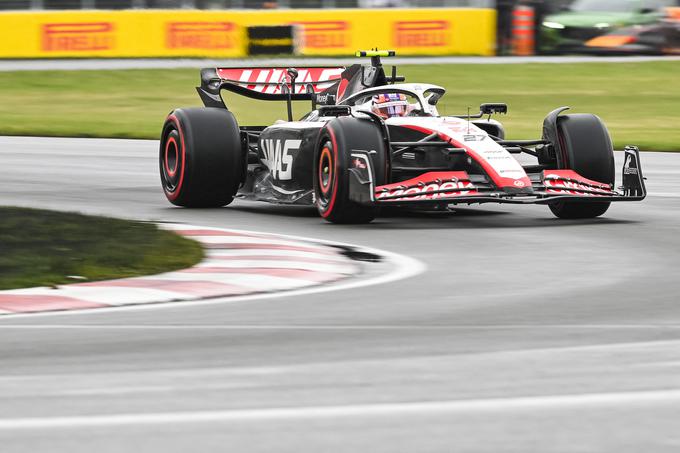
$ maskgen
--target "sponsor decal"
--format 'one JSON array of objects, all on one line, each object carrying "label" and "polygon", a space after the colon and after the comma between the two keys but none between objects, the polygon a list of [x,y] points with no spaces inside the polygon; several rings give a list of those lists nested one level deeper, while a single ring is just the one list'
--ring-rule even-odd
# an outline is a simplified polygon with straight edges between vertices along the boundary
[{"label": "sponsor decal", "polygon": [[349,46],[350,42],[350,24],[345,21],[306,21],[294,23],[302,27],[302,37],[303,47],[310,49],[318,49],[341,48]]},{"label": "sponsor decal", "polygon": [[[289,82],[286,70],[283,68],[237,68],[239,69],[219,68],[218,75],[223,79],[239,82],[239,85],[253,91],[268,94],[281,94],[281,84]],[[297,68],[298,72],[295,89],[295,93],[306,93],[307,86],[311,86],[316,93],[323,91],[335,83],[344,70],[344,67],[336,68]]]},{"label": "sponsor decal", "polygon": [[264,156],[263,161],[270,171],[273,179],[283,181],[292,179],[293,156],[289,152],[300,149],[301,140],[292,140],[264,139],[261,146]]},{"label": "sponsor decal", "polygon": [[517,187],[521,187],[520,188],[525,186],[525,183],[521,180],[516,180],[512,183]]},{"label": "sponsor decal", "polygon": [[440,183],[434,182],[414,187],[389,190],[376,192],[376,199],[396,197],[402,195],[405,197],[391,199],[388,201],[407,201],[443,199],[457,196],[475,194],[477,193],[473,184],[468,181],[451,181]]},{"label": "sponsor decal", "polygon": [[236,41],[235,31],[236,27],[234,23],[228,22],[169,22],[166,28],[166,47],[170,49],[230,49],[235,47]]},{"label": "sponsor decal", "polygon": [[430,20],[428,21],[401,21],[395,22],[393,32],[393,44],[400,47],[441,47],[449,44],[449,33],[450,25],[448,21],[438,20]]},{"label": "sponsor decal", "polygon": [[317,103],[322,104],[327,104],[334,105],[336,101],[336,96],[332,94],[324,93],[322,94],[317,95]]},{"label": "sponsor decal", "polygon": [[561,195],[575,195],[581,197],[602,197],[608,195],[603,193],[602,194],[598,193],[597,194],[586,192],[580,192],[571,190],[557,189],[548,189],[546,192],[550,194]]},{"label": "sponsor decal", "polygon": [[546,187],[548,193],[564,193],[576,195],[595,195],[583,193],[583,191],[596,192],[603,195],[608,195],[613,193],[610,190],[570,180],[562,179],[558,175],[546,174],[544,180],[544,184]]},{"label": "sponsor decal", "polygon": [[114,24],[110,22],[95,22],[91,23],[50,23],[42,25],[42,50],[48,52],[61,52],[65,51],[78,52],[100,51],[113,49],[115,44],[114,28]]},{"label": "sponsor decal", "polygon": [[638,175],[639,173],[638,168],[635,166],[630,166],[633,162],[633,157],[631,154],[627,154],[626,157],[623,170],[624,175]]},{"label": "sponsor decal", "polygon": [[365,160],[363,158],[355,157],[352,161],[352,166],[353,168],[362,169],[367,169],[367,165]]}]

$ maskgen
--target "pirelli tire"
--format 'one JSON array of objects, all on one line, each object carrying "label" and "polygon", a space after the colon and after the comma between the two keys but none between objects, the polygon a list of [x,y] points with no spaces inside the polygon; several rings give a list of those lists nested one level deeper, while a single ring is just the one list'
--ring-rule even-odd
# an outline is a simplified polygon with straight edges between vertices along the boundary
[{"label": "pirelli tire", "polygon": [[162,130],[159,155],[160,174],[162,186],[167,199],[174,205],[192,208],[221,207],[231,203],[243,179],[244,173],[244,161],[238,124],[232,113],[222,108],[188,108],[175,110],[167,117]]},{"label": "pirelli tire", "polygon": [[[600,118],[591,114],[572,114],[558,117],[557,124],[557,133],[562,153],[558,153],[558,163],[560,168],[573,170],[585,178],[608,184],[614,184],[615,178],[615,168],[612,142],[608,130]],[[568,219],[578,219],[593,218],[603,215],[610,206],[610,202],[566,201],[560,201],[549,205],[553,214],[559,218]]]},{"label": "pirelli tire", "polygon": [[327,123],[321,131],[317,143],[314,162],[314,181],[315,203],[320,216],[327,221],[338,224],[358,224],[371,222],[378,214],[378,207],[361,205],[350,200],[349,172],[352,150],[369,150],[375,186],[385,184],[388,171],[387,150],[382,130],[375,122],[365,119],[350,117],[340,117]]}]

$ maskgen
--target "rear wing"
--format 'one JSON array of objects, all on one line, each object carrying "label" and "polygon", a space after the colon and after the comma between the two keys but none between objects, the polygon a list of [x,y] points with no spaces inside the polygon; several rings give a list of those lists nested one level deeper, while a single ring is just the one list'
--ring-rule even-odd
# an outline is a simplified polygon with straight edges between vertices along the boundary
[{"label": "rear wing", "polygon": [[391,77],[386,76],[380,58],[394,56],[395,51],[381,51],[375,50],[357,52],[356,57],[370,57],[371,61],[370,67],[354,64],[348,67],[341,66],[323,67],[292,67],[288,68],[278,67],[206,68],[201,70],[201,86],[196,89],[206,107],[227,108],[220,94],[222,89],[255,99],[275,101],[287,101],[288,119],[292,122],[292,101],[311,101],[313,111],[318,104],[335,105],[352,94],[368,88],[404,81],[404,77],[398,76],[393,65]]},{"label": "rear wing", "polygon": [[206,107],[225,107],[219,92],[223,89],[248,97],[261,100],[283,101],[294,100],[316,100],[316,96],[340,81],[346,67],[306,67],[288,68],[276,67],[272,68],[253,67],[249,68],[207,68],[201,70],[201,86],[197,90]]}]

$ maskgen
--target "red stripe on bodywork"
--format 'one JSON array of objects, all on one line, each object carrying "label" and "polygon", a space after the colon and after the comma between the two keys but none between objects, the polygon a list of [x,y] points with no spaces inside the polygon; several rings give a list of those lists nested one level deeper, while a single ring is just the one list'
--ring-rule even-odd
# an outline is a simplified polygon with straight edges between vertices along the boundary
[{"label": "red stripe on bodywork", "polygon": [[544,170],[543,174],[543,178],[549,175],[554,175],[559,177],[563,179],[570,179],[585,184],[610,191],[612,187],[608,184],[588,179],[582,176],[576,172],[572,170]]},{"label": "red stripe on bodywork", "polygon": [[[438,137],[443,140],[458,148],[462,148],[466,150],[467,154],[474,158],[475,160],[491,178],[495,185],[500,188],[507,187],[518,188],[532,187],[530,178],[527,175],[520,179],[508,178],[502,176],[484,159],[473,149],[464,144],[459,142],[443,133],[432,129],[414,125],[405,125],[403,126],[429,135],[433,133],[437,133]],[[521,181],[523,185],[519,186],[514,183],[517,181]]]},{"label": "red stripe on bodywork", "polygon": [[449,172],[431,172],[425,173],[415,178],[395,183],[389,184],[377,187],[375,191],[382,190],[395,190],[405,186],[412,186],[420,184],[426,184],[433,183],[439,180],[441,182],[451,181],[453,178],[457,181],[469,181],[469,175],[464,171],[453,171]]},{"label": "red stripe on bodywork", "polygon": [[452,171],[450,172],[429,172],[414,178],[396,183],[380,186],[375,189],[375,198],[384,202],[434,200],[452,198],[462,196],[477,195],[478,193],[474,185],[469,180],[469,175],[463,171]]},{"label": "red stripe on bodywork", "polygon": [[[217,74],[221,79],[248,89],[252,91],[263,93],[270,87],[273,88],[269,94],[281,94],[281,84],[289,84],[287,73],[288,68],[282,67],[273,67],[269,68],[261,67],[253,67],[249,68],[216,68]],[[319,93],[325,90],[331,84],[337,82],[340,75],[345,69],[345,67],[296,67],[298,72],[302,77],[296,80],[296,93],[304,93],[307,86],[311,86],[315,93]],[[247,80],[242,80],[244,71],[252,71]],[[262,74],[266,75],[260,79]]]},{"label": "red stripe on bodywork", "polygon": [[549,193],[576,195],[600,196],[615,195],[615,193],[608,184],[588,179],[584,177],[572,170],[544,170],[542,178],[545,190]]}]

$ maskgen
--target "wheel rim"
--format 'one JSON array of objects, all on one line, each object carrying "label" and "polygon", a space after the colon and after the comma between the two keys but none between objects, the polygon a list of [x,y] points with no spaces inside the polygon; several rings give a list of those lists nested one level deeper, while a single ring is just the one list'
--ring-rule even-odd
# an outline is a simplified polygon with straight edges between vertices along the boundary
[{"label": "wheel rim", "polygon": [[330,149],[325,145],[321,152],[320,160],[319,165],[319,175],[320,189],[322,193],[327,194],[330,192],[333,173],[332,159]]},{"label": "wheel rim", "polygon": [[319,205],[322,209],[326,209],[330,202],[335,182],[335,175],[333,155],[331,142],[327,141],[322,145],[319,157],[317,170],[318,190],[317,192]]},{"label": "wheel rim", "polygon": [[178,155],[177,142],[174,137],[169,137],[166,143],[165,150],[165,168],[167,173],[170,177],[174,177],[177,171]]},{"label": "wheel rim", "polygon": [[180,132],[171,124],[167,129],[160,154],[160,164],[163,187],[168,197],[176,197],[179,189],[182,183],[184,166]]}]

